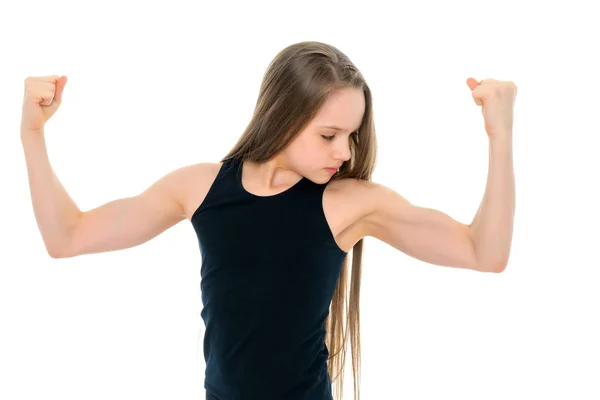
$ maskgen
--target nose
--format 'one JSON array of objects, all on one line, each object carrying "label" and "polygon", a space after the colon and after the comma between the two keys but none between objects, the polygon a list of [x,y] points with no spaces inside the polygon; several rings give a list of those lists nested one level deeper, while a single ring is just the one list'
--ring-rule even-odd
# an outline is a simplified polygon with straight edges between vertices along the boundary
[{"label": "nose", "polygon": [[338,146],[336,147],[334,156],[336,160],[340,160],[344,162],[349,160],[351,157],[351,152],[348,143],[340,143],[343,141],[338,141],[340,142]]}]

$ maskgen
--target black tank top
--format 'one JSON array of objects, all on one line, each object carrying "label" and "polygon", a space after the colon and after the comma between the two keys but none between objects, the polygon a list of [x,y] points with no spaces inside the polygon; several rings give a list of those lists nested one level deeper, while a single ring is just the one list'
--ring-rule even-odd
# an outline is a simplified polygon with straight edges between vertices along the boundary
[{"label": "black tank top", "polygon": [[223,163],[205,198],[190,220],[197,235],[201,256],[201,294],[203,306],[201,313],[205,326],[203,347],[206,366],[204,384],[206,391],[220,400],[293,399],[332,400],[331,382],[327,367],[329,350],[325,344],[325,321],[346,254],[336,243],[324,214],[322,198],[326,184],[317,184],[304,177],[289,189],[273,196],[258,196],[246,191],[242,184],[242,161],[232,158]]}]

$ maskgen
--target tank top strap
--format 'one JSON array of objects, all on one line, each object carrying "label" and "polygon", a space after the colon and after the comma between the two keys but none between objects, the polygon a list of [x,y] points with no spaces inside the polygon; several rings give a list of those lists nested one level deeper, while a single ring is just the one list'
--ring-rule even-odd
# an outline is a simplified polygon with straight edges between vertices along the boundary
[{"label": "tank top strap", "polygon": [[196,219],[201,212],[216,206],[229,203],[232,200],[237,196],[239,196],[239,189],[237,189],[236,178],[238,166],[242,165],[235,159],[228,159],[223,162],[216,176],[211,184],[205,197],[192,216],[192,220]]}]

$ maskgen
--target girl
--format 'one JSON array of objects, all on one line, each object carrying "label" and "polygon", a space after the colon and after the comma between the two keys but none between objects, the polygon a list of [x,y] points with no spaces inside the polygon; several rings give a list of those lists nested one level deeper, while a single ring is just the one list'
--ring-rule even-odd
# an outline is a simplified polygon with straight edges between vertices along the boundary
[{"label": "girl", "polygon": [[[233,149],[217,163],[205,162],[186,166],[165,175],[137,196],[119,199],[84,212],[73,202],[51,169],[45,147],[44,126],[61,104],[67,76],[28,77],[25,82],[21,129],[34,213],[48,253],[55,258],[119,250],[140,245],[186,218],[194,227],[202,257],[201,280],[203,308],[201,314],[205,324],[204,351],[206,370],[204,383],[207,399],[331,399],[334,392],[341,398],[347,338],[351,341],[355,398],[359,395],[360,367],[360,290],[363,237],[372,236],[415,258],[436,265],[471,269],[483,272],[501,272],[507,264],[511,245],[514,208],[514,181],[512,169],[512,111],[517,87],[511,82],[467,79],[475,103],[481,107],[490,142],[490,168],[485,196],[471,224],[465,226],[438,210],[415,206],[393,190],[371,181],[376,159],[376,141],[371,92],[362,74],[342,52],[330,45],[312,41],[293,44],[279,52],[266,70],[252,119]],[[352,269],[348,269],[348,253],[352,252]],[[343,308],[349,296],[349,309]]]}]

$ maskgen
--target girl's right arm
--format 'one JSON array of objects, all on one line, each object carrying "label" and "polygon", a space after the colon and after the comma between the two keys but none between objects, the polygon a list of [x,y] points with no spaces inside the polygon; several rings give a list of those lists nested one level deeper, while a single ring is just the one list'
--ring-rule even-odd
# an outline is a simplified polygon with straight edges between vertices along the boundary
[{"label": "girl's right arm", "polygon": [[88,211],[82,212],[70,197],[53,171],[49,161],[43,136],[32,134],[23,134],[22,141],[25,150],[31,197],[36,220],[48,253],[52,258],[65,258],[80,255],[118,250],[133,247],[146,242],[186,218],[180,197],[189,166],[179,169],[164,176],[139,195],[115,200]]},{"label": "girl's right arm", "polygon": [[47,251],[52,258],[72,257],[77,255],[103,252],[131,247],[144,243],[185,218],[184,208],[182,204],[182,191],[189,176],[192,167],[183,167],[164,176],[139,195],[112,201],[89,211],[82,212],[70,197],[55,174],[49,162],[43,130],[45,123],[54,113],[60,104],[66,77],[52,77],[26,78],[21,129],[21,139],[25,155],[32,203],[36,220]]}]

